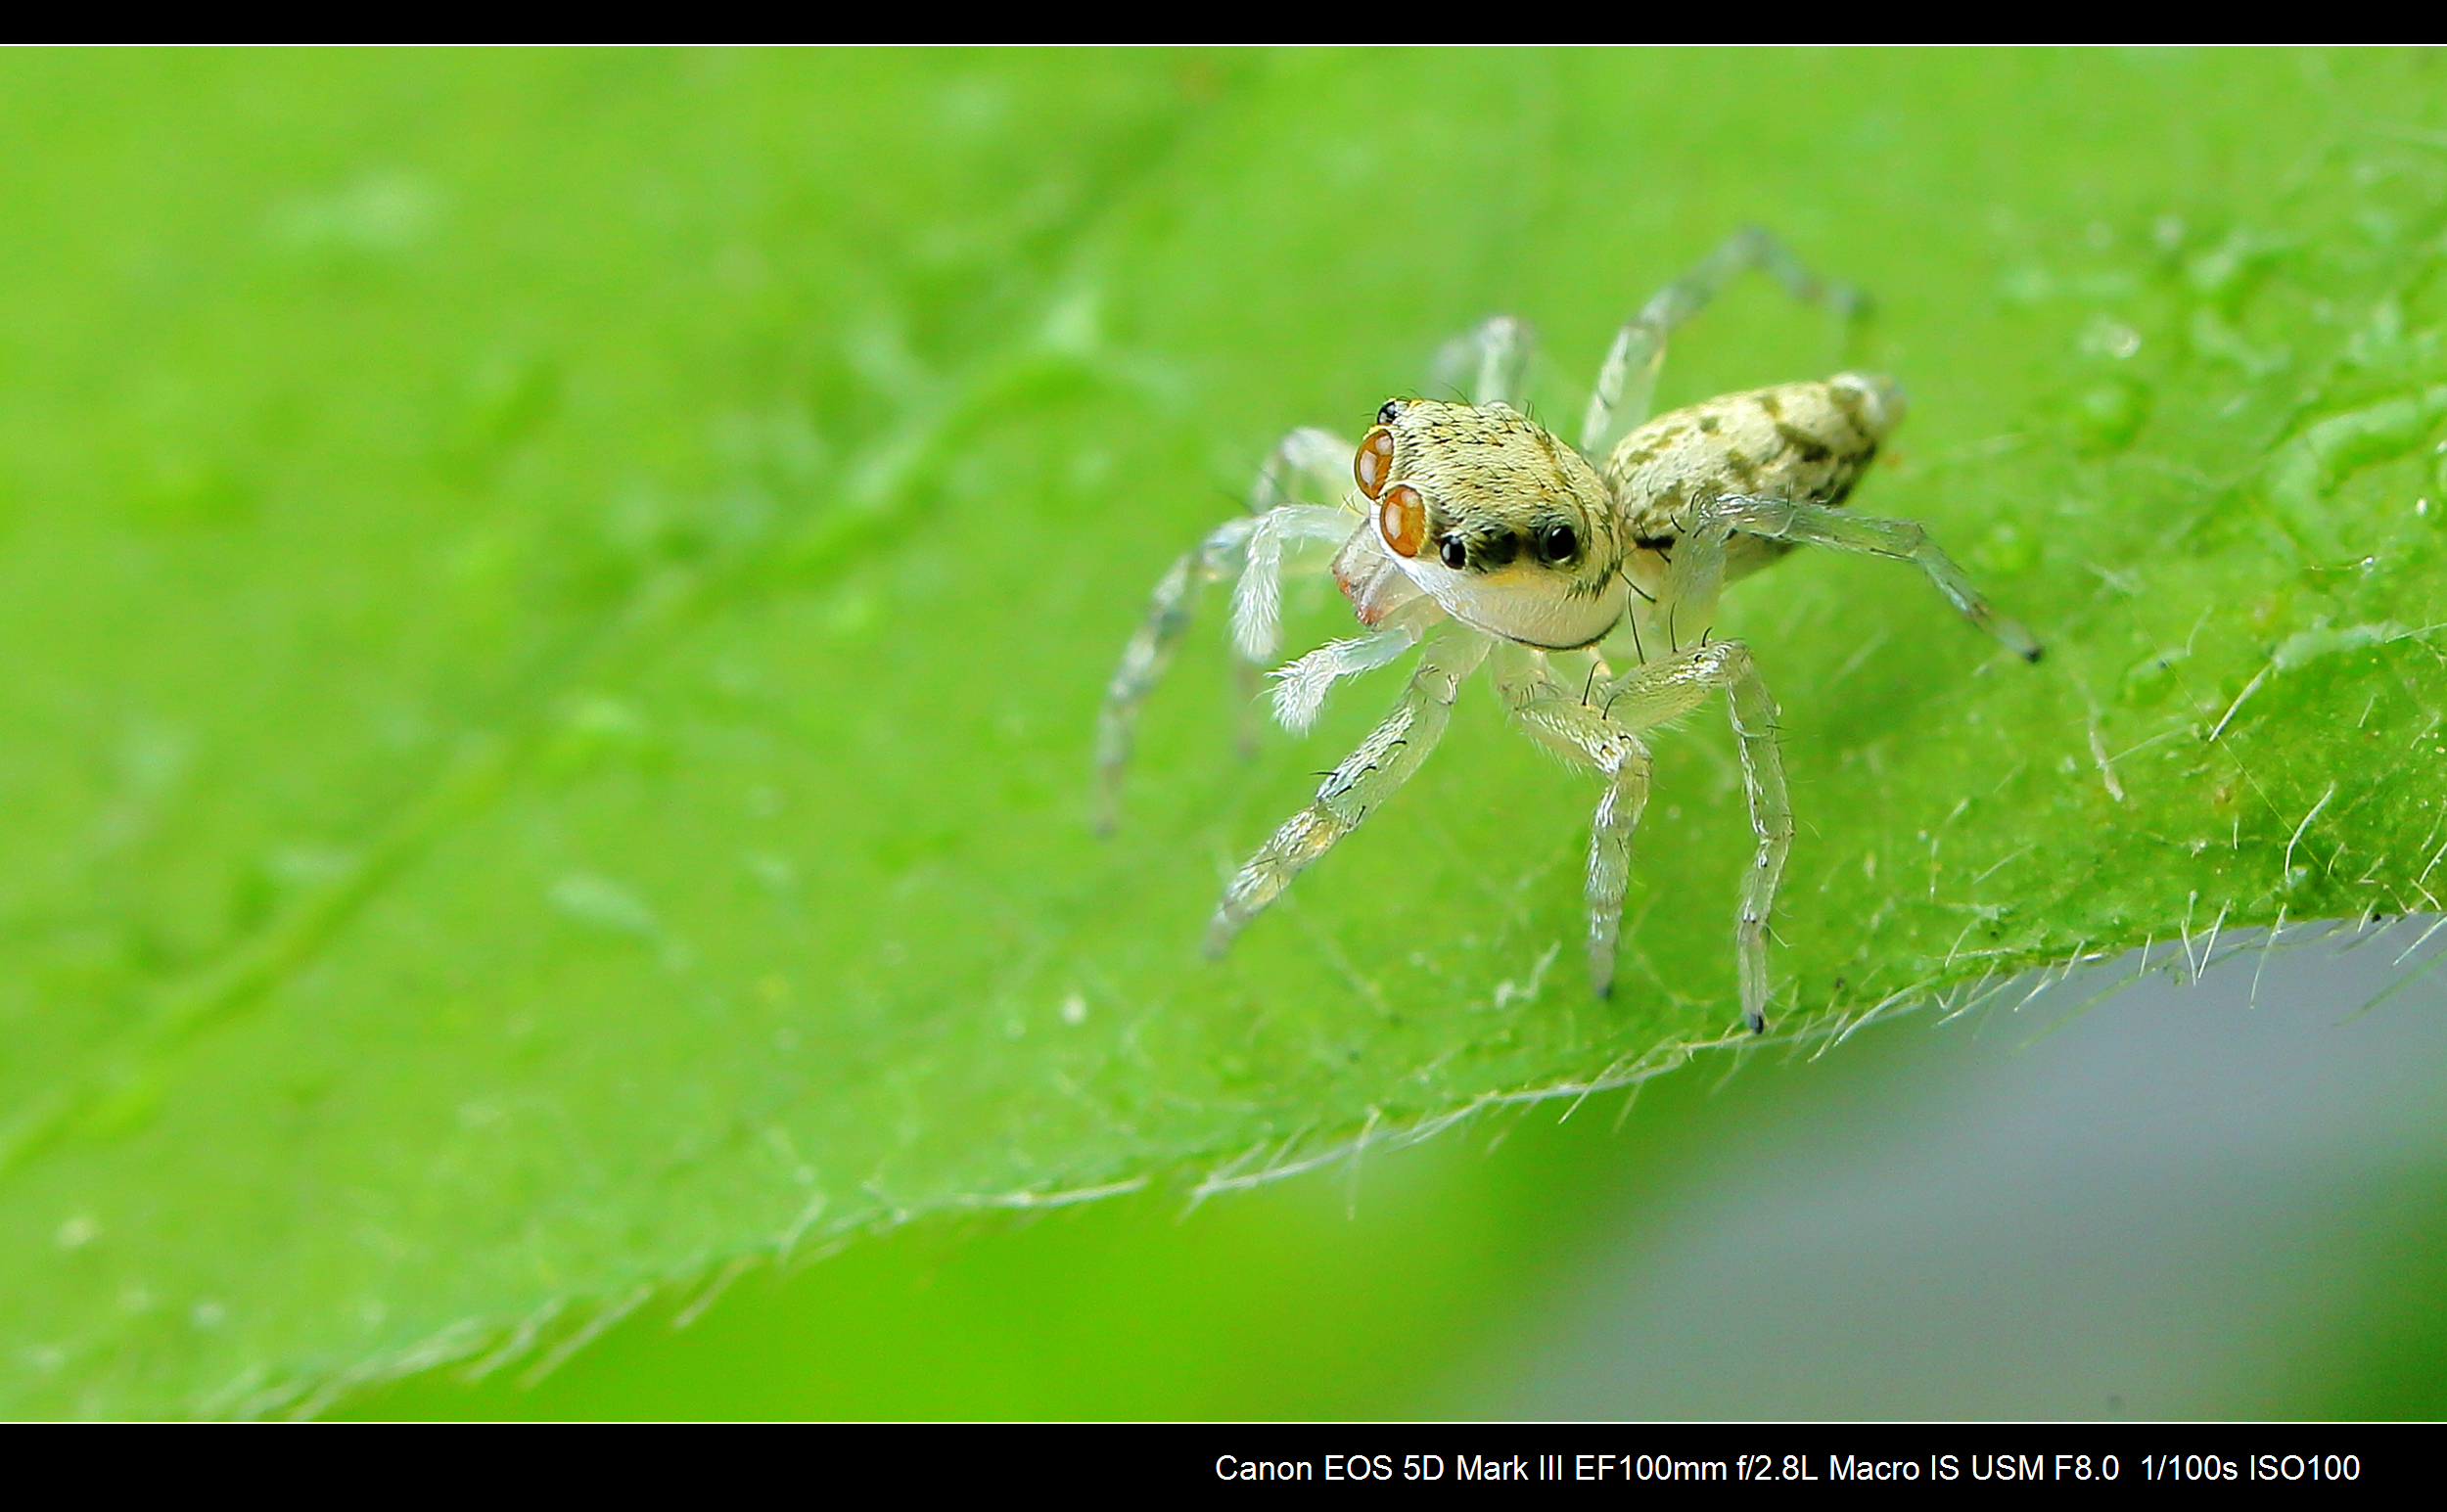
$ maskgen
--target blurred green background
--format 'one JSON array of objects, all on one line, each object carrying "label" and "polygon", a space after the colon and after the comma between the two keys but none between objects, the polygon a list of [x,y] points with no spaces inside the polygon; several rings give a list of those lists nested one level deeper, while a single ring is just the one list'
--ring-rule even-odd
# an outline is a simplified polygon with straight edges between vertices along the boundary
[{"label": "blurred green background", "polygon": [[[2258,1006],[2205,1013],[2266,925],[2436,911],[2446,389],[2447,66],[2435,53],[42,53],[0,62],[0,1402],[17,1414],[983,1414],[2437,1412],[2440,1391],[2437,993],[2368,970],[2267,967]],[[1547,331],[1540,408],[1568,415],[1621,315],[1744,222],[1876,297],[1876,321],[1851,336],[1743,288],[1678,341],[1664,401],[1864,363],[1901,374],[1916,402],[1875,507],[1927,520],[2053,649],[2026,676],[1881,565],[1797,560],[1725,611],[1772,668],[1804,825],[1778,926],[1779,1043],[1727,1048],[1731,884],[1743,854],[1730,747],[1714,724],[1665,739],[1633,898],[1624,992],[1597,1009],[1569,985],[1588,784],[1534,762],[1473,699],[1419,783],[1215,968],[1190,950],[1217,878],[1371,719],[1383,682],[1245,762],[1212,620],[1151,708],[1123,838],[1085,834],[1085,744],[1102,679],[1163,565],[1236,501],[1286,426],[1355,427],[1451,334],[1501,308]],[[1995,991],[2028,967],[2167,960],[2180,934],[2185,1006]],[[2179,1139],[2101,1109],[2259,1109],[2253,1137]],[[1934,1235],[1919,1306],[1878,1288],[1915,1268],[1844,1234]],[[1983,1184],[2029,1193],[2020,1227],[1940,1199]],[[1862,1333],[1769,1327],[1817,1298]],[[1294,640],[1334,632],[1338,603],[1294,599]],[[1204,1187],[1315,1163],[1312,1174],[1194,1201]],[[1939,1170],[1899,1156],[1927,1143],[1988,1155]],[[1891,1347],[1922,1313],[1953,1343]]]}]

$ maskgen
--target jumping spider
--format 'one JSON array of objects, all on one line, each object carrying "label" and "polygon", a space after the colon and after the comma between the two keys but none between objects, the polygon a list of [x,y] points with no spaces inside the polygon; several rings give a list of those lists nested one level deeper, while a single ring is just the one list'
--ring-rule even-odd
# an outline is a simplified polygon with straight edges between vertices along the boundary
[{"label": "jumping spider", "polygon": [[[1710,635],[1719,590],[1805,542],[1911,562],[1970,620],[2028,661],[2042,649],[2017,623],[1995,613],[1918,525],[1841,510],[1906,407],[1895,381],[1854,372],[1717,397],[1641,423],[1670,333],[1743,269],[1764,268],[1795,298],[1855,313],[1859,296],[1814,277],[1769,234],[1744,230],[1650,300],[1617,334],[1589,403],[1577,449],[1519,411],[1532,338],[1521,322],[1498,316],[1447,350],[1449,371],[1474,374],[1471,403],[1392,398],[1358,446],[1316,428],[1293,431],[1264,464],[1246,516],[1220,526],[1165,574],[1108,687],[1098,735],[1099,827],[1111,825],[1138,708],[1175,653],[1198,588],[1235,574],[1231,639],[1251,664],[1273,660],[1287,547],[1332,573],[1368,633],[1333,642],[1274,669],[1273,711],[1289,730],[1307,731],[1335,680],[1388,664],[1417,644],[1422,653],[1396,708],[1229,881],[1205,936],[1211,956],[1417,769],[1442,735],[1460,685],[1485,661],[1512,719],[1529,735],[1607,782],[1595,810],[1587,873],[1588,948],[1594,991],[1610,993],[1633,835],[1648,794],[1651,757],[1642,734],[1726,692],[1757,848],[1742,887],[1735,938],[1741,1016],[1752,1032],[1764,1031],[1770,911],[1793,832],[1772,699],[1745,644]],[[1297,502],[1302,480],[1342,500],[1338,508]]]}]

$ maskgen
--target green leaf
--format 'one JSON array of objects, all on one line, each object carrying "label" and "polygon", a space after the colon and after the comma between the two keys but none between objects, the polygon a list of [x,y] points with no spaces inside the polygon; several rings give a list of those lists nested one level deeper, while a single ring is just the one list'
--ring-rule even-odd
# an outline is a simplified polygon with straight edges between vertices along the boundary
[{"label": "green leaf", "polygon": [[[1779,701],[1801,832],[1777,926],[1778,1032],[1822,1037],[1933,998],[1960,1007],[2025,971],[2180,939],[2189,962],[2279,920],[2432,908],[2438,809],[2447,148],[2419,57],[1721,55],[19,57],[0,102],[10,277],[0,298],[0,786],[13,821],[0,835],[0,1400],[20,1414],[310,1412],[352,1384],[437,1363],[544,1369],[660,1286],[941,1212],[1039,1207],[1168,1182],[1205,1195],[1523,1099],[1584,1096],[1732,1042],[1731,919],[1746,836],[1730,740],[1712,715],[1661,748],[1614,1000],[1591,1001],[1571,966],[1591,785],[1540,761],[1475,692],[1424,773],[1211,966],[1196,945],[1220,880],[1370,722],[1398,673],[1345,692],[1316,737],[1234,756],[1237,698],[1212,622],[1151,704],[1119,837],[1085,828],[1086,749],[1104,677],[1163,566],[1236,503],[1265,448],[1295,423],[1354,429],[1455,329],[1503,307],[1547,333],[1542,410],[1570,414],[1618,319],[1739,223],[1758,219],[1881,302],[1853,351],[1765,289],[1742,289],[1686,330],[1666,369],[1665,402],[1856,364],[1899,375],[1916,410],[1858,507],[1923,520],[2051,649],[2036,669],[1998,655],[1896,569],[1803,554],[1730,596],[1720,630],[1751,639]],[[1293,607],[1294,640],[1349,623],[1329,588]]]}]

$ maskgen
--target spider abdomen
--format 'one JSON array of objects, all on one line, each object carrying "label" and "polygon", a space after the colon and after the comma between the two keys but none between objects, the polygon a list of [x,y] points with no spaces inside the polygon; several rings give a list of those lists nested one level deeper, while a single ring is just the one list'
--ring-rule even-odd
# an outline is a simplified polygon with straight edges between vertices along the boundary
[{"label": "spider abdomen", "polygon": [[1719,396],[1657,417],[1627,434],[1605,461],[1604,472],[1625,536],[1646,550],[1669,550],[1688,506],[1714,498],[1749,496],[1829,505],[1841,504],[1874,460],[1879,444],[1901,419],[1906,405],[1899,386],[1888,378],[1846,372],[1825,380],[1789,384]]}]

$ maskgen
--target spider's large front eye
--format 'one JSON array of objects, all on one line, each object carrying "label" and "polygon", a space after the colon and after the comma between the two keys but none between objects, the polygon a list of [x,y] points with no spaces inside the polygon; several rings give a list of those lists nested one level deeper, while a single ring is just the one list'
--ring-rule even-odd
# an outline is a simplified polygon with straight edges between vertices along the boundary
[{"label": "spider's large front eye", "polygon": [[1541,560],[1550,564],[1562,564],[1570,561],[1579,553],[1580,545],[1576,530],[1569,524],[1555,523],[1545,527],[1538,531],[1535,540],[1535,549]]},{"label": "spider's large front eye", "polygon": [[1415,557],[1426,539],[1426,510],[1420,494],[1408,484],[1397,484],[1385,490],[1378,505],[1377,518],[1381,535],[1387,547],[1406,560]]},{"label": "spider's large front eye", "polygon": [[1393,461],[1394,441],[1390,430],[1380,426],[1366,436],[1355,457],[1354,470],[1356,480],[1362,492],[1371,500],[1379,498],[1384,489]]}]

